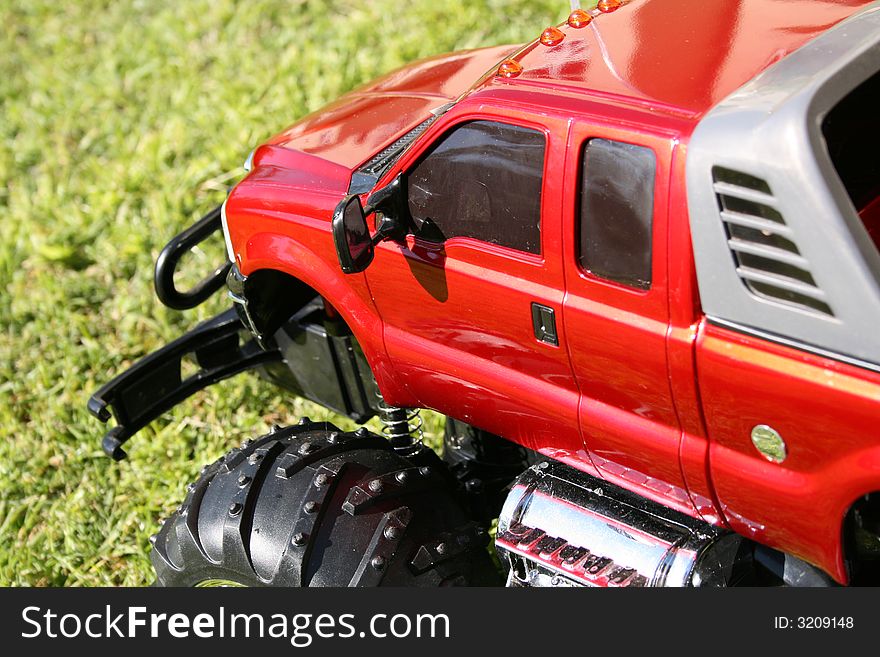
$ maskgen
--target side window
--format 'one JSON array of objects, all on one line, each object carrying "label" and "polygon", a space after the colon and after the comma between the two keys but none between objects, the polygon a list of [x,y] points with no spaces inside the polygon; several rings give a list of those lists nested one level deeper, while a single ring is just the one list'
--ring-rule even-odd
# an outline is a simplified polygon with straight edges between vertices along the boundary
[{"label": "side window", "polygon": [[649,289],[651,285],[653,200],[656,162],[653,151],[644,147],[601,139],[591,139],[584,147],[581,172],[579,263],[587,271],[599,277],[641,289]]},{"label": "side window", "polygon": [[488,121],[474,121],[458,127],[441,139],[408,174],[407,185],[409,209],[422,237],[440,240],[463,236],[535,254],[540,253],[540,215],[545,146],[545,138],[541,131]]}]

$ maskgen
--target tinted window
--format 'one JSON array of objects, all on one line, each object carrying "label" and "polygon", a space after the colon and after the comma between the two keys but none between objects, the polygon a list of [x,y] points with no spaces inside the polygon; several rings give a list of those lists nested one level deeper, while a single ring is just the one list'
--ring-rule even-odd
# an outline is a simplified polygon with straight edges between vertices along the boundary
[{"label": "tinted window", "polygon": [[655,162],[653,151],[643,147],[600,139],[587,141],[583,154],[581,181],[579,260],[582,267],[597,276],[642,289],[650,289],[652,257],[652,227]]},{"label": "tinted window", "polygon": [[445,136],[409,174],[407,181],[409,208],[423,238],[441,240],[459,236],[469,237],[531,253],[540,253],[540,213],[545,141],[543,134],[535,130],[492,122],[478,121],[463,125]]},{"label": "tinted window", "polygon": [[827,116],[823,123],[822,128],[833,164],[850,198],[875,245],[880,249],[880,132],[877,128],[877,118],[880,111],[880,73],[875,73],[872,77],[857,87],[841,101]]}]

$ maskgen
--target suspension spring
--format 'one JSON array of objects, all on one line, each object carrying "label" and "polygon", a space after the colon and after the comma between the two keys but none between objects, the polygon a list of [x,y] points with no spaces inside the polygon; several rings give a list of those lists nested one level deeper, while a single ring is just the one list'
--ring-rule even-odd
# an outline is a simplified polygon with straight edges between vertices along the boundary
[{"label": "suspension spring", "polygon": [[419,450],[423,442],[423,421],[418,408],[405,408],[392,406],[386,403],[382,395],[377,393],[377,407],[379,419],[382,424],[382,433],[389,441],[395,450],[406,455]]}]

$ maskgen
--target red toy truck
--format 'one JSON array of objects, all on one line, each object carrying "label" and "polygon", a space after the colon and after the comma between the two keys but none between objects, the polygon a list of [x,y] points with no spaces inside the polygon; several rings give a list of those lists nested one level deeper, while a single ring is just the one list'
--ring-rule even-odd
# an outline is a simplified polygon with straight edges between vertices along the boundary
[{"label": "red toy truck", "polygon": [[[718,0],[707,3],[604,0],[526,45],[466,51],[422,61],[353,91],[258,147],[223,205],[169,243],[156,263],[156,293],[171,308],[192,308],[226,283],[234,307],[134,365],[95,394],[88,406],[102,420],[117,418],[103,445],[117,459],[130,435],[195,391],[245,369],[361,422],[379,414],[387,436],[305,420],[242,445],[207,467],[155,539],[152,556],[159,584],[329,585],[490,584],[502,581],[486,549],[493,518],[499,517],[494,543],[510,586],[826,585],[876,583],[880,549],[880,251],[880,3],[857,0]],[[193,290],[180,292],[172,281],[177,260],[192,245],[222,228],[230,260]],[[432,408],[448,417],[442,459],[419,443],[419,408]],[[182,358],[195,357],[199,373],[182,378]]]}]

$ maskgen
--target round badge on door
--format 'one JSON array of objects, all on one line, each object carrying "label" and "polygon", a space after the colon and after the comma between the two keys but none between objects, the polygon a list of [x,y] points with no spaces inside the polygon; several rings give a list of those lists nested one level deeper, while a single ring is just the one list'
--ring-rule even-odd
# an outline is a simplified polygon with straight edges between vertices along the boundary
[{"label": "round badge on door", "polygon": [[770,426],[762,424],[754,427],[751,432],[751,440],[756,449],[766,458],[770,461],[776,463],[781,463],[787,458],[787,448],[785,443],[780,434]]}]

